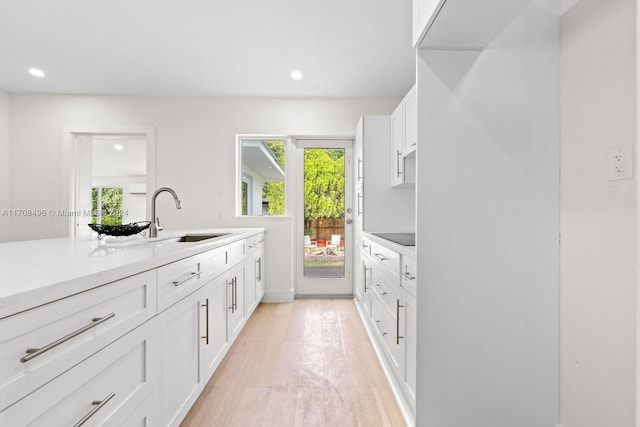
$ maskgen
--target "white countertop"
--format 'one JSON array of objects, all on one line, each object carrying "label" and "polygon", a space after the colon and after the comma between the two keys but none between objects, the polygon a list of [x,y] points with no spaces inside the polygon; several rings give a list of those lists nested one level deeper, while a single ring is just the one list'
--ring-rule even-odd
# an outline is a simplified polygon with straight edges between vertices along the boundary
[{"label": "white countertop", "polygon": [[364,236],[390,249],[403,255],[408,256],[415,257],[415,246],[409,246],[401,245],[392,241],[375,235],[370,232],[363,232]]},{"label": "white countertop", "polygon": [[[228,229],[209,229],[161,231],[158,238],[150,239],[128,240],[122,243],[107,243],[100,241],[95,237],[74,239],[64,238],[0,243],[0,318],[4,317],[62,298],[197,254],[264,231],[264,228],[230,228]],[[209,234],[228,233],[228,235],[213,239],[189,243],[171,241],[170,239],[187,234]]]}]

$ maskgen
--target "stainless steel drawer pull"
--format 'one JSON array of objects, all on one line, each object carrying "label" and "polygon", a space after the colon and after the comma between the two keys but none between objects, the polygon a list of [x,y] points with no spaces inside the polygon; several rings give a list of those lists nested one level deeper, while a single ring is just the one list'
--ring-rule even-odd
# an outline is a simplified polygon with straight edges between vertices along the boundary
[{"label": "stainless steel drawer pull", "polygon": [[231,286],[231,303],[230,307],[227,307],[232,311],[230,312],[235,313],[235,303],[234,305],[235,297],[235,280],[233,279],[229,282],[228,280],[226,284]]},{"label": "stainless steel drawer pull", "polygon": [[93,401],[92,404],[96,406],[89,412],[80,420],[73,426],[75,427],[79,427],[86,423],[89,419],[110,401],[115,395],[114,391],[107,396],[107,397],[100,401]]},{"label": "stainless steel drawer pull", "polygon": [[238,294],[237,289],[237,276],[234,276],[233,280],[234,292],[234,298],[233,302],[234,312],[237,311],[237,298]]},{"label": "stainless steel drawer pull", "polygon": [[172,282],[176,287],[181,285],[195,277],[199,277],[201,273],[199,272],[195,272],[191,273],[185,278],[179,281],[174,281]]},{"label": "stainless steel drawer pull", "polygon": [[384,291],[382,287],[378,284],[375,284],[375,285],[380,291],[383,296],[388,294]]},{"label": "stainless steel drawer pull", "polygon": [[206,308],[205,315],[205,332],[206,332],[205,336],[200,337],[205,340],[206,344],[209,345],[209,300],[207,297],[206,302],[206,303],[201,305]]},{"label": "stainless steel drawer pull", "polygon": [[400,301],[398,298],[396,308],[396,344],[399,345],[400,343],[400,339],[404,339],[404,337],[400,335],[400,308],[402,308],[405,306],[401,305],[400,306]]},{"label": "stainless steel drawer pull", "polygon": [[112,318],[117,314],[112,313],[100,318],[93,318],[91,323],[41,348],[30,348],[26,350],[27,355],[26,355],[20,359],[21,364],[27,362],[39,356],[81,334],[103,323]]},{"label": "stainless steel drawer pull", "polygon": [[[382,335],[382,336],[386,336],[388,334],[387,332],[383,332],[381,328],[379,326],[378,329]],[[379,323],[382,321],[378,320],[374,320],[377,322],[375,323]]]},{"label": "stainless steel drawer pull", "polygon": [[412,276],[409,272],[405,272],[403,273],[402,273],[404,277],[408,279],[409,280],[415,280],[415,276]]},{"label": "stainless steel drawer pull", "polygon": [[390,259],[388,258],[387,258],[382,254],[378,253],[374,253],[375,256],[381,261],[386,261]]},{"label": "stainless steel drawer pull", "polygon": [[400,164],[401,165],[400,161],[402,154],[400,150],[395,150],[397,151],[396,155],[397,171],[397,177],[401,177],[400,176],[402,173],[401,168]]}]

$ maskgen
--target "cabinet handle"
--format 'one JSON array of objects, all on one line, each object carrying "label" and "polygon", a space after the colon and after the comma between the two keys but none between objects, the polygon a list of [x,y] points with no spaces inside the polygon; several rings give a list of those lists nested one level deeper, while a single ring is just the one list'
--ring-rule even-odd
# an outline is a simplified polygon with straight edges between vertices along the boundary
[{"label": "cabinet handle", "polygon": [[235,294],[234,285],[234,281],[233,279],[229,282],[226,283],[231,286],[231,305],[229,308],[233,314],[235,312],[234,305]]},{"label": "cabinet handle", "polygon": [[207,298],[205,304],[202,304],[202,307],[205,307],[206,310],[205,315],[205,329],[206,335],[201,337],[201,338],[205,339],[206,344],[209,345],[209,299]]},{"label": "cabinet handle", "polygon": [[237,276],[234,276],[233,280],[234,292],[234,300],[233,304],[234,308],[234,312],[237,311]]},{"label": "cabinet handle", "polygon": [[262,259],[261,257],[257,259],[256,260],[256,261],[258,269],[258,273],[256,279],[256,280],[261,281],[262,279]]},{"label": "cabinet handle", "polygon": [[411,145],[411,147],[413,147],[417,146],[417,142],[413,142]]},{"label": "cabinet handle", "polygon": [[363,162],[363,160],[359,158],[358,157],[357,164],[357,181],[359,181],[362,179],[361,170],[361,165]]},{"label": "cabinet handle", "polygon": [[387,258],[382,254],[378,253],[374,253],[374,257],[375,256],[381,261],[386,261],[390,259],[388,258]]},{"label": "cabinet handle", "polygon": [[400,177],[402,173],[400,169],[400,159],[402,155],[403,154],[399,151],[401,150],[395,150],[397,151],[396,155],[397,171],[397,177]]},{"label": "cabinet handle", "polygon": [[201,273],[202,272],[194,272],[192,273],[191,273],[185,278],[179,281],[174,281],[172,282],[175,287],[177,287],[181,285],[195,277],[199,277]]},{"label": "cabinet handle", "polygon": [[89,419],[110,401],[115,395],[114,391],[106,397],[100,401],[93,401],[92,404],[96,406],[93,409],[85,415],[73,426],[75,427],[79,427],[86,423]]},{"label": "cabinet handle", "polygon": [[408,279],[409,280],[415,280],[415,276],[412,276],[409,272],[405,272],[403,273],[402,273],[404,277]]},{"label": "cabinet handle", "polygon": [[111,313],[101,318],[93,318],[91,323],[41,348],[30,348],[26,350],[27,355],[26,355],[20,359],[21,364],[27,362],[47,352],[52,349],[77,336],[107,321],[115,316],[115,313]]},{"label": "cabinet handle", "polygon": [[363,263],[364,271],[364,292],[366,293],[368,288],[367,287],[367,273],[370,269],[364,264]]},{"label": "cabinet handle", "polygon": [[388,292],[385,292],[379,284],[375,284],[375,285],[380,291],[383,296],[388,294],[386,293]]},{"label": "cabinet handle", "polygon": [[[378,329],[382,335],[382,336],[386,336],[388,333],[383,331],[378,325]],[[381,321],[379,320],[374,320],[379,324]]]},{"label": "cabinet handle", "polygon": [[404,308],[404,305],[400,305],[400,301],[398,298],[396,308],[396,344],[399,345],[400,343],[400,339],[404,339],[404,337],[399,335],[400,333],[400,308]]},{"label": "cabinet handle", "polygon": [[357,199],[358,197],[357,204],[357,215],[360,216],[362,215],[361,203],[363,198],[363,195],[359,193],[358,192]]}]

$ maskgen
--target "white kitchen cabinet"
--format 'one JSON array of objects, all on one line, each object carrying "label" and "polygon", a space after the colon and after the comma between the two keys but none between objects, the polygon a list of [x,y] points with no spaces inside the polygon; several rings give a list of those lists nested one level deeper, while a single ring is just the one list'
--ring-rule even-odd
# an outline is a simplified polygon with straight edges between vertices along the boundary
[{"label": "white kitchen cabinet", "polygon": [[404,342],[404,370],[401,377],[404,392],[410,405],[415,413],[416,386],[417,372],[417,313],[416,296],[408,292],[404,287],[401,292],[401,303],[400,320],[401,330],[400,332]]},{"label": "white kitchen cabinet", "polygon": [[206,380],[200,365],[200,360],[203,343],[200,324],[201,314],[205,300],[203,292],[196,291],[160,314],[155,320],[162,336],[160,355],[163,377],[161,388],[160,408],[163,421],[161,425],[174,426],[179,424],[197,398]]},{"label": "white kitchen cabinet", "polygon": [[227,284],[228,330],[227,330],[229,342],[232,343],[235,339],[244,325],[245,317],[245,263],[237,265],[231,269]]},{"label": "white kitchen cabinet", "polygon": [[369,326],[372,339],[381,351],[381,361],[392,375],[392,383],[401,395],[404,407],[415,417],[416,364],[417,310],[415,294],[416,290],[415,255],[412,250],[406,250],[396,249],[386,246],[381,239],[373,241],[368,234],[362,237],[358,260],[362,270],[356,278],[356,298],[363,319]]},{"label": "white kitchen cabinet", "polygon": [[0,320],[0,411],[27,394],[54,378],[152,317],[156,314],[156,274],[152,270],[41,306]]},{"label": "white kitchen cabinet", "polygon": [[[359,239],[359,231],[372,231],[405,232],[413,230],[415,219],[415,192],[410,188],[392,188],[389,181],[392,171],[392,163],[389,156],[391,141],[390,116],[363,116],[356,127],[354,173],[356,177],[354,200],[355,211],[354,220],[354,241]],[[357,179],[358,173],[361,178]]]},{"label": "white kitchen cabinet", "polygon": [[156,416],[154,401],[159,378],[158,361],[160,354],[158,350],[158,332],[151,323],[147,322],[40,388],[0,413],[0,426],[72,426],[85,420],[87,425],[133,426],[143,419],[146,425],[160,425],[161,421]]},{"label": "white kitchen cabinet", "polygon": [[228,306],[227,297],[229,274],[227,273],[219,276],[205,285],[202,292],[201,303],[202,308],[201,313],[202,319],[200,325],[200,330],[201,346],[203,349],[203,357],[205,380],[211,377],[223,358],[228,348],[228,332],[227,328]]},{"label": "white kitchen cabinet", "polygon": [[416,179],[415,162],[415,153],[417,146],[417,107],[416,86],[414,85],[409,91],[395,110],[390,117],[391,135],[391,151],[390,155],[391,163],[391,186],[395,187],[402,186],[414,187]]},{"label": "white kitchen cabinet", "polygon": [[246,310],[247,316],[254,311],[264,295],[263,265],[264,245],[264,233],[247,238],[248,246],[245,273],[245,290]]}]

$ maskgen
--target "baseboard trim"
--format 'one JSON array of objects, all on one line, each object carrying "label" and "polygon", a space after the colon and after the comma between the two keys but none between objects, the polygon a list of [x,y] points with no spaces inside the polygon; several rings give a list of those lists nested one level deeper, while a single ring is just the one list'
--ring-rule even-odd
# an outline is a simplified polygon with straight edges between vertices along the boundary
[{"label": "baseboard trim", "polygon": [[307,294],[302,295],[300,294],[296,294],[295,296],[294,294],[294,299],[353,299],[354,296],[351,294],[347,295],[343,294],[329,294],[331,295],[323,294],[311,294],[307,295]]},{"label": "baseboard trim", "polygon": [[293,302],[294,296],[294,289],[288,290],[266,290],[263,298],[261,302],[271,302],[282,303]]},{"label": "baseboard trim", "polygon": [[396,378],[390,370],[387,364],[385,355],[376,337],[373,332],[365,314],[360,306],[360,302],[354,297],[354,302],[373,348],[382,367],[393,394],[407,426],[414,427],[416,423],[415,417],[409,403],[406,399],[402,391],[401,387]]}]

